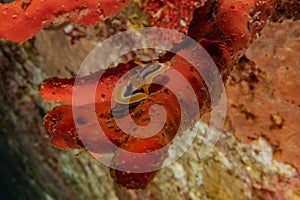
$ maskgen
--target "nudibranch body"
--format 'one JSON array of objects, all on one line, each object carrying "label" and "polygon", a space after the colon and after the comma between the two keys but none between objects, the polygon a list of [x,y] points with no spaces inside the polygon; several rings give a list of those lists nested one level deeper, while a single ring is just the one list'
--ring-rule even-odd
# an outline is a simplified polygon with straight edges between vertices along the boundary
[{"label": "nudibranch body", "polygon": [[116,86],[115,98],[114,98],[117,103],[124,104],[129,104],[139,102],[149,97],[149,88],[154,78],[158,77],[158,76],[163,74],[170,66],[170,62],[160,63],[156,61],[151,63],[146,64],[140,63],[142,62],[135,61],[135,63],[142,67],[140,70],[138,70],[136,75],[131,78],[128,82],[126,86]]}]

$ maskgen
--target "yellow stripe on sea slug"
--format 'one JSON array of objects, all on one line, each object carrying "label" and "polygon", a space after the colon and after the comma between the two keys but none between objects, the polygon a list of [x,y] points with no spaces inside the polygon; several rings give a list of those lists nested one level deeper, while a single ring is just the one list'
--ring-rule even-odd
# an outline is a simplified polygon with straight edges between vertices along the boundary
[{"label": "yellow stripe on sea slug", "polygon": [[115,101],[121,104],[129,104],[133,103],[138,102],[147,98],[148,98],[148,94],[142,92],[138,92],[127,96],[126,94],[127,92],[127,86],[117,86],[116,89],[115,97]]},{"label": "yellow stripe on sea slug", "polygon": [[129,81],[128,82],[127,86],[117,86],[116,89],[115,97],[115,101],[121,104],[129,104],[141,101],[149,97],[149,88],[154,78],[164,73],[170,66],[170,62],[160,63],[156,61],[156,62],[145,64],[136,61],[136,65],[137,64],[143,68],[137,72],[139,73],[135,76]]}]

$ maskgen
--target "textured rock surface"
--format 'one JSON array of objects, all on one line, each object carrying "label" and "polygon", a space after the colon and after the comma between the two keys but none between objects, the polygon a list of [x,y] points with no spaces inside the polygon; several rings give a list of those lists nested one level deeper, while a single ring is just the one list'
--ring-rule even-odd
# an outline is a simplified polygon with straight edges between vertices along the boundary
[{"label": "textured rock surface", "polygon": [[69,152],[53,148],[46,137],[44,131],[42,119],[46,111],[49,110],[51,105],[44,103],[40,98],[38,92],[38,86],[46,74],[43,70],[45,66],[40,61],[40,57],[35,53],[35,49],[30,46],[30,42],[19,45],[5,42],[1,42],[0,63],[1,76],[0,93],[0,110],[1,132],[0,149],[2,163],[0,169],[0,174],[2,179],[0,189],[3,199],[94,199],[98,198],[105,199],[116,198],[114,191],[110,188],[114,185],[107,174],[108,170],[103,166],[93,160],[87,153],[79,157],[74,156],[79,152],[73,151]]},{"label": "textured rock surface", "polygon": [[272,23],[264,29],[262,36],[248,50],[246,56],[252,61],[243,60],[233,75],[228,88],[229,118],[231,122],[231,127],[237,136],[247,140],[262,137],[269,141],[273,148],[275,156],[278,160],[289,163],[300,169],[300,145],[299,122],[300,114],[300,96],[299,91],[300,83],[299,79],[300,75],[300,21],[285,21],[280,24]]}]

